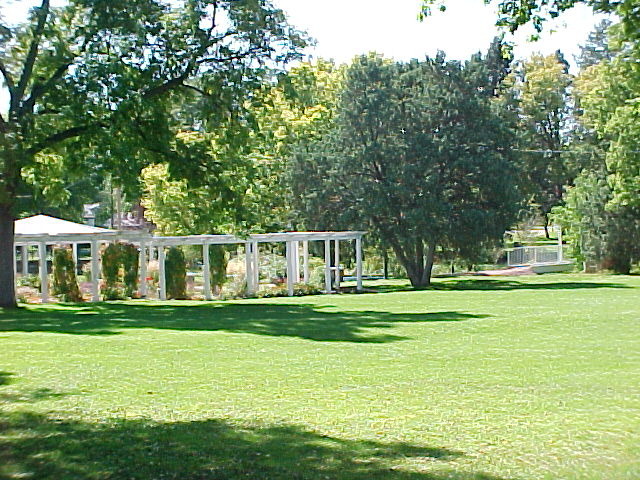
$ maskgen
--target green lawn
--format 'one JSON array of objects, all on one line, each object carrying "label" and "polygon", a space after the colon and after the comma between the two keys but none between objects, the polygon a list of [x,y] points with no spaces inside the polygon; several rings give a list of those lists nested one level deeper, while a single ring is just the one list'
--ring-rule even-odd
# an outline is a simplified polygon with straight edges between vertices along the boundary
[{"label": "green lawn", "polygon": [[411,291],[396,282],[387,282],[378,294],[320,296],[220,302],[118,302],[78,306],[31,306],[16,312],[0,312],[0,479],[408,479],[412,480],[599,479],[640,479],[640,276],[555,275],[508,279],[474,278],[438,280],[433,290]]}]

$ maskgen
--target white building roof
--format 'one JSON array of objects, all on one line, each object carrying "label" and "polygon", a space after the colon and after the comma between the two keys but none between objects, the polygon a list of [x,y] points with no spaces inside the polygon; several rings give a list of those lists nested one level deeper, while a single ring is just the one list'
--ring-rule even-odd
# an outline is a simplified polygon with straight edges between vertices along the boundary
[{"label": "white building roof", "polygon": [[45,215],[36,215],[15,221],[15,235],[61,235],[90,234],[114,232],[116,231],[108,229],[86,225],[73,222]]}]

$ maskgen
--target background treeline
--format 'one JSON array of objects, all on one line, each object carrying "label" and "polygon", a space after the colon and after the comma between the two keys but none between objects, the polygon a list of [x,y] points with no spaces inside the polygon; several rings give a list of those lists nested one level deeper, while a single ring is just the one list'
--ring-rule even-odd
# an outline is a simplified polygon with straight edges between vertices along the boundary
[{"label": "background treeline", "polygon": [[[275,231],[293,229],[366,229],[369,244],[383,252],[392,251],[415,286],[429,285],[434,259],[470,264],[483,263],[502,240],[504,231],[521,222],[562,225],[577,259],[626,273],[640,257],[640,73],[636,43],[619,27],[605,22],[585,41],[574,76],[561,52],[515,61],[501,38],[465,62],[449,61],[444,55],[400,63],[373,53],[357,57],[348,66],[320,60],[283,69],[281,61],[297,58],[305,36],[287,26],[281,13],[267,4],[221,2],[246,43],[217,44],[215,67],[192,66],[185,51],[195,47],[184,44],[157,61],[176,69],[173,76],[136,96],[130,93],[149,79],[166,74],[149,66],[133,66],[149,75],[134,76],[120,64],[99,63],[106,54],[98,48],[86,57],[90,63],[75,73],[74,88],[94,88],[83,101],[67,102],[68,116],[94,102],[95,124],[82,134],[55,142],[43,132],[65,121],[59,109],[63,99],[51,96],[49,122],[30,126],[38,152],[20,171],[16,215],[40,212],[80,217],[82,204],[109,198],[109,191],[116,185],[130,203],[140,200],[161,234],[179,234]],[[25,26],[22,40],[12,43],[16,63],[26,51],[34,32]],[[102,74],[131,79],[113,92],[99,82]],[[67,35],[77,19],[60,15],[59,28]],[[213,47],[183,22],[182,28],[206,49]],[[185,57],[183,65],[170,60],[170,54]],[[121,50],[132,37],[123,35],[118,46]],[[255,27],[255,15],[270,20]],[[141,59],[122,53],[132,65]],[[35,65],[50,74],[54,66]],[[114,38],[100,46],[114,48]],[[113,97],[99,102],[104,91]],[[160,18],[162,12],[142,12]]]}]

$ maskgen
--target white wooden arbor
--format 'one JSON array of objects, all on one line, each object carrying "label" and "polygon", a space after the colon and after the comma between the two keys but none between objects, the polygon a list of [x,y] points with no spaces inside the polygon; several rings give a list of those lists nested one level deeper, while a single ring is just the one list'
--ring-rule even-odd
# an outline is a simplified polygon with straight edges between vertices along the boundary
[{"label": "white wooden arbor", "polygon": [[[244,244],[245,253],[247,290],[250,295],[257,292],[259,284],[259,243],[286,243],[286,277],[288,293],[291,297],[294,292],[294,285],[301,281],[305,283],[309,281],[309,241],[320,241],[324,243],[325,277],[325,293],[332,293],[332,270],[335,271],[335,280],[338,287],[340,282],[340,245],[339,241],[355,241],[356,265],[356,291],[362,291],[362,238],[365,232],[357,231],[327,232],[295,232],[255,234],[244,237],[228,235],[154,236],[144,233],[115,231],[75,224],[95,230],[82,233],[16,233],[14,241],[14,264],[17,268],[15,255],[16,247],[22,248],[22,272],[26,274],[26,245],[38,245],[38,252],[42,302],[46,303],[49,298],[47,277],[46,246],[57,244],[91,244],[91,265],[92,301],[100,301],[99,283],[100,279],[100,244],[126,241],[139,246],[140,250],[139,286],[141,296],[147,296],[147,278],[148,250],[157,249],[159,268],[159,300],[166,300],[165,247],[191,245],[202,245],[203,251],[204,296],[208,301],[213,298],[210,284],[209,255],[209,245]],[[332,252],[336,267],[331,267]]]}]

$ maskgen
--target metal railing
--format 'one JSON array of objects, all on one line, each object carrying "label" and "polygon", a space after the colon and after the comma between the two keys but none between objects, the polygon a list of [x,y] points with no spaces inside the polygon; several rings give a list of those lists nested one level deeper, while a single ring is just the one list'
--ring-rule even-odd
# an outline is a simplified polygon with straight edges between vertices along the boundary
[{"label": "metal railing", "polygon": [[534,264],[557,263],[564,261],[563,248],[555,245],[553,246],[541,246],[517,247],[507,251],[507,262],[509,266],[528,265]]}]

